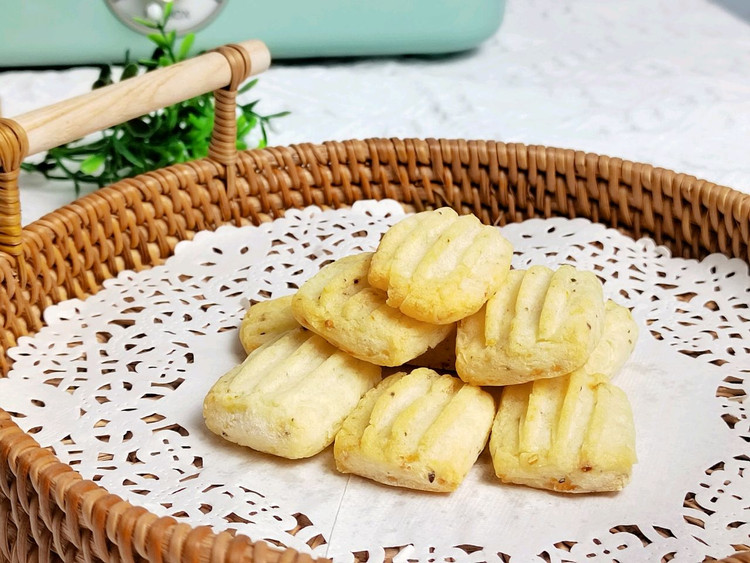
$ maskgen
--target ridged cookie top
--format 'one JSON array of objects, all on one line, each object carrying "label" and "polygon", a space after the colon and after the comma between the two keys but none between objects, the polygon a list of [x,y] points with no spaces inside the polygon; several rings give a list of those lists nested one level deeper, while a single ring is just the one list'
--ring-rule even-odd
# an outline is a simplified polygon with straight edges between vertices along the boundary
[{"label": "ridged cookie top", "polygon": [[608,382],[605,376],[578,370],[571,375],[510,386],[504,388],[490,438],[490,450],[497,475],[504,481],[567,492],[613,491],[621,489],[627,482],[632,464],[636,461],[635,448],[635,433],[630,405],[623,391]]},{"label": "ridged cookie top", "polygon": [[[250,402],[256,401],[271,405],[284,405],[285,409],[296,409],[303,403],[309,408],[326,409],[326,401],[315,400],[315,394],[335,383],[350,385],[355,395],[361,396],[363,390],[354,382],[364,378],[371,386],[381,377],[379,368],[351,357],[328,343],[322,338],[300,327],[285,333],[258,349],[241,364],[219,380],[210,392],[228,408],[245,409]],[[342,370],[353,375],[348,383],[342,379]]]},{"label": "ridged cookie top", "polygon": [[601,374],[611,378],[618,372],[630,356],[635,346],[638,334],[638,328],[629,310],[609,299],[605,304],[604,327],[601,337],[582,369],[590,374]]},{"label": "ridged cookie top", "polygon": [[426,490],[446,491],[455,489],[464,477],[485,445],[494,412],[494,401],[489,394],[476,387],[468,385],[449,375],[440,375],[428,368],[419,368],[409,373],[400,373],[390,376],[367,394],[346,421],[336,438],[334,451],[339,469],[369,477],[384,483]]},{"label": "ridged cookie top", "polygon": [[416,319],[432,323],[451,323],[476,312],[500,285],[509,271],[513,248],[496,227],[483,225],[474,215],[459,216],[450,207],[416,214],[403,220],[390,228],[383,237],[373,258],[369,273],[369,280],[372,286],[387,292],[387,304]]},{"label": "ridged cookie top", "polygon": [[512,270],[496,293],[479,312],[459,322],[456,349],[456,369],[462,380],[478,385],[512,385],[539,378],[554,377],[568,373],[582,366],[587,360],[601,337],[604,323],[604,303],[602,286],[594,274],[563,265],[555,271],[543,266],[534,266],[526,270]]},{"label": "ridged cookie top", "polygon": [[367,276],[373,253],[362,253],[342,258],[324,267],[314,276],[302,285],[292,300],[292,311],[298,322],[353,356],[382,366],[396,366],[406,363],[444,340],[452,329],[452,325],[436,325],[416,320],[387,305],[385,292],[370,286]]},{"label": "ridged cookie top", "polygon": [[229,440],[262,451],[290,458],[298,458],[313,455],[330,444],[344,419],[355,406],[364,393],[380,381],[381,370],[378,366],[356,359],[337,349],[319,336],[299,327],[282,334],[253,351],[240,365],[232,369],[215,383],[204,400],[204,417],[209,428]]}]

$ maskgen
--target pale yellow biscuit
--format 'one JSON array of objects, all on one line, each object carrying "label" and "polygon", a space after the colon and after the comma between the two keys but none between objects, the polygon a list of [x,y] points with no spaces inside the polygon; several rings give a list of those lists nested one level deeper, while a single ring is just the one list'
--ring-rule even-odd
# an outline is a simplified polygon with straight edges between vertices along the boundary
[{"label": "pale yellow biscuit", "polygon": [[604,322],[604,303],[601,283],[593,273],[577,270],[570,266],[563,266],[554,271],[543,266],[534,266],[527,270],[512,270],[501,287],[479,312],[459,322],[456,346],[456,371],[464,381],[477,385],[499,386],[517,384],[536,379],[560,376],[579,368],[587,361],[602,334]]},{"label": "pale yellow biscuit", "polygon": [[513,248],[496,227],[483,225],[474,215],[459,216],[450,207],[416,214],[405,219],[390,228],[384,235],[372,260],[369,276],[370,285],[387,292],[387,304],[416,319],[432,323],[451,323],[476,312],[495,291],[509,272]]},{"label": "pale yellow biscuit", "polygon": [[356,359],[338,350],[320,337],[300,327],[282,334],[276,339],[264,344],[251,353],[242,364],[232,369],[215,383],[204,400],[203,413],[206,424],[211,431],[232,442],[264,452],[292,459],[308,457],[314,455],[330,445],[345,419],[365,393],[381,380],[381,367]]},{"label": "pale yellow biscuit", "polygon": [[605,375],[587,373],[582,369],[562,377],[535,381],[503,388],[498,411],[493,424],[489,447],[496,474],[502,482],[520,484],[533,487],[571,493],[618,491],[629,482],[632,466],[636,461],[634,424],[630,405],[624,392],[610,383]]},{"label": "pale yellow biscuit", "polygon": [[458,487],[484,448],[495,412],[494,400],[488,393],[448,375],[440,375],[426,368],[419,368],[409,373],[398,373],[388,377],[374,389],[368,392],[344,423],[335,440],[334,453],[337,469],[342,472],[360,475],[385,484],[429,491],[450,492]]},{"label": "pale yellow biscuit", "polygon": [[292,295],[258,302],[249,307],[241,322],[239,333],[239,337],[244,349],[248,354],[265,343],[275,338],[283,332],[299,327],[298,323],[292,314],[291,307]]},{"label": "pale yellow biscuit", "polygon": [[362,253],[342,258],[324,267],[314,276],[302,285],[292,300],[292,312],[299,323],[320,335],[339,348],[357,358],[383,366],[397,366],[408,362],[444,340],[452,329],[452,325],[436,325],[416,320],[387,305],[384,292],[369,285],[367,275],[373,253]]}]

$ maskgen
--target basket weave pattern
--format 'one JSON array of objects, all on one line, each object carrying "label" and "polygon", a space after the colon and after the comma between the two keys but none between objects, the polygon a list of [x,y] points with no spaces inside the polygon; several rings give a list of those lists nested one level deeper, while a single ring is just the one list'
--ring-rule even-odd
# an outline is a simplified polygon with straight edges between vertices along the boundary
[{"label": "basket weave pattern", "polygon": [[[6,351],[23,335],[32,335],[42,327],[45,307],[69,298],[83,298],[96,292],[106,280],[127,269],[139,270],[164,262],[178,242],[225,224],[255,224],[281,217],[287,209],[311,205],[338,208],[362,199],[396,199],[412,212],[447,205],[462,213],[475,213],[484,223],[501,225],[534,217],[584,217],[616,228],[636,238],[648,235],[680,256],[699,258],[715,251],[750,262],[750,196],[693,177],[646,165],[577,151],[495,142],[458,140],[368,139],[237,152],[234,146],[236,88],[251,71],[243,50],[228,46],[221,51],[234,69],[230,86],[217,92],[216,124],[209,158],[163,169],[105,187],[21,229],[17,182],[20,163],[27,153],[25,133],[14,121],[0,120],[0,339],[2,376],[12,367]],[[291,549],[284,552],[227,532],[216,534],[204,527],[195,528],[133,506],[81,476],[41,447],[0,408],[0,561],[43,561],[312,561]]]}]

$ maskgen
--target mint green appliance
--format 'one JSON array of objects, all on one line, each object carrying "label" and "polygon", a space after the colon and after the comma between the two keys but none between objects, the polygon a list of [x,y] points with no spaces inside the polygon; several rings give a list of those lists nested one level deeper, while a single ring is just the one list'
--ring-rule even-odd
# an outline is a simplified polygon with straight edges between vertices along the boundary
[{"label": "mint green appliance", "polygon": [[[504,0],[317,0],[267,0],[262,2],[250,0],[175,0],[171,24],[179,33],[198,31],[195,49],[200,50],[250,38],[259,38],[268,45],[274,58],[339,57],[408,54],[434,54],[456,52],[473,48],[492,35],[500,26],[504,9]],[[126,50],[131,48],[131,58],[146,57],[152,49],[151,43],[141,35],[148,31],[133,22],[132,16],[145,17],[159,10],[163,0],[2,0],[0,7],[0,67],[66,65],[122,61]]]}]

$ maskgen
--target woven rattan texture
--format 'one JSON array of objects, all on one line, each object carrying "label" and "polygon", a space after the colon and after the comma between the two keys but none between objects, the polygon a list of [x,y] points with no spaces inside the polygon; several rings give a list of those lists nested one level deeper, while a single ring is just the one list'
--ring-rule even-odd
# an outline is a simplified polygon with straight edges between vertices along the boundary
[{"label": "woven rattan texture", "polygon": [[13,121],[0,118],[0,207],[4,212],[0,218],[0,250],[16,256],[20,253],[20,235],[21,231],[20,222],[20,208],[18,186],[17,182],[21,163],[27,153],[28,141],[25,131]]},{"label": "woven rattan texture", "polygon": [[[485,222],[500,225],[533,217],[585,217],[616,227],[635,237],[649,236],[671,248],[675,255],[700,257],[715,251],[750,260],[750,197],[691,177],[618,159],[558,149],[491,142],[455,140],[393,140],[375,139],[240,152],[235,169],[218,157],[170,167],[107,187],[37,221],[22,231],[23,263],[6,253],[0,254],[0,295],[2,374],[11,368],[5,351],[22,335],[35,333],[43,323],[42,313],[49,304],[95,293],[103,281],[126,269],[140,269],[163,262],[179,240],[190,239],[196,232],[226,224],[256,224],[282,216],[286,209],[305,206],[342,207],[360,199],[394,198],[413,211],[448,205],[464,213],[473,212]],[[79,475],[41,448],[0,410],[0,558],[15,561],[77,560],[232,561],[248,558],[257,561],[306,561],[310,559],[290,551],[283,554],[243,538],[187,526],[134,507]]]}]

